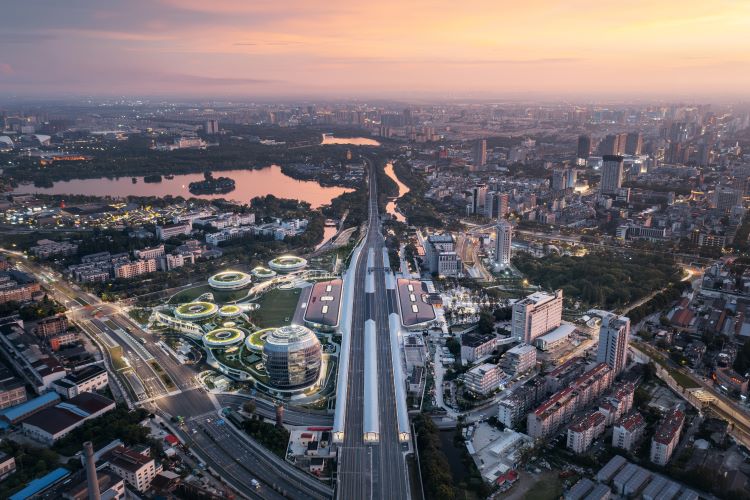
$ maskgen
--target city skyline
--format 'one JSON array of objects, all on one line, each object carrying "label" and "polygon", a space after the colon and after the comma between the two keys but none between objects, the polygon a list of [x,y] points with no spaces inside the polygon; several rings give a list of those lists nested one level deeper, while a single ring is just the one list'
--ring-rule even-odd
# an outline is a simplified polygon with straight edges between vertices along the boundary
[{"label": "city skyline", "polygon": [[23,96],[127,95],[259,98],[265,97],[442,98],[560,97],[565,98],[706,98],[724,100],[743,97],[750,82],[749,40],[745,35],[750,23],[750,5],[729,0],[713,3],[669,1],[654,5],[638,0],[625,7],[580,0],[564,6],[538,0],[520,6],[510,2],[480,2],[467,6],[442,1],[403,5],[391,1],[361,7],[340,2],[291,2],[275,5],[227,0],[209,3],[166,0],[140,5],[81,1],[73,3],[38,2],[7,9],[0,23],[5,50],[0,57],[0,84],[8,94]]}]

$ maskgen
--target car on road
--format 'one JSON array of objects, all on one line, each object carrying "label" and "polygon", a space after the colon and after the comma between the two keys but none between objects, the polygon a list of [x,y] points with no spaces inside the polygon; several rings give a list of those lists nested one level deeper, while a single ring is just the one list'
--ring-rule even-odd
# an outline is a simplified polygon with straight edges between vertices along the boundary
[{"label": "car on road", "polygon": [[251,479],[250,483],[252,487],[256,489],[257,490],[259,490],[261,486],[259,482],[255,479]]}]

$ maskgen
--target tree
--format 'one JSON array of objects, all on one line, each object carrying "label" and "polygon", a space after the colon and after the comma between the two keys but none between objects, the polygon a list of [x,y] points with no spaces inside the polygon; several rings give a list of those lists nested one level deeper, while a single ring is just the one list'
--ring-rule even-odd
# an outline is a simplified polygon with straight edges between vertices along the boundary
[{"label": "tree", "polygon": [[243,410],[247,413],[251,415],[254,415],[256,410],[256,404],[254,400],[248,400],[250,401],[246,401],[243,405]]}]

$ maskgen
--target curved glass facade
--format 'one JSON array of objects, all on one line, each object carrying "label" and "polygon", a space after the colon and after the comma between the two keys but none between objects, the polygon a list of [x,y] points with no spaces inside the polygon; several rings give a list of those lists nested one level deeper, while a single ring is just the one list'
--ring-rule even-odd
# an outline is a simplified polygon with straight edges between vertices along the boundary
[{"label": "curved glass facade", "polygon": [[322,347],[314,332],[303,326],[291,325],[275,329],[267,336],[263,351],[263,358],[266,370],[270,379],[270,385],[283,390],[292,390],[306,387],[313,384],[317,379],[321,370]]}]

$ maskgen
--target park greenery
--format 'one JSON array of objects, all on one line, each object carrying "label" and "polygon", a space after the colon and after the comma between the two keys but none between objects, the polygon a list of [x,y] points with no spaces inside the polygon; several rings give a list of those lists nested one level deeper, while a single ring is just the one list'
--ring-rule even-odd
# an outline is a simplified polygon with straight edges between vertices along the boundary
[{"label": "park greenery", "polygon": [[680,279],[681,273],[671,257],[639,254],[621,254],[609,252],[598,252],[579,257],[553,254],[539,259],[525,253],[519,253],[513,258],[513,263],[527,278],[530,283],[540,285],[543,289],[552,290],[562,289],[566,298],[582,302],[586,306],[595,306],[607,309],[615,309],[642,299],[652,293]]},{"label": "park greenery", "polygon": [[242,422],[243,430],[265,447],[277,455],[283,458],[285,457],[290,434],[284,427],[280,427],[266,422],[253,413],[252,418],[246,419]]},{"label": "park greenery", "polygon": [[148,416],[148,412],[142,408],[131,411],[124,405],[118,405],[115,409],[101,416],[86,422],[80,427],[75,429],[53,445],[53,449],[63,455],[70,456],[80,451],[83,442],[91,441],[97,450],[115,439],[120,439],[127,445],[145,444],[152,445],[148,428],[139,424]]},{"label": "park greenery", "polygon": [[43,476],[60,466],[59,455],[52,449],[32,446],[5,439],[0,444],[0,452],[15,458],[16,466],[16,471],[0,483],[0,498],[8,498],[15,492],[21,489],[34,479]]},{"label": "park greenery", "polygon": [[18,302],[12,301],[0,304],[0,316],[4,316],[16,313],[18,313],[20,318],[26,321],[33,321],[52,316],[65,311],[65,307],[59,304],[45,295],[41,301],[32,302],[21,305]]}]

